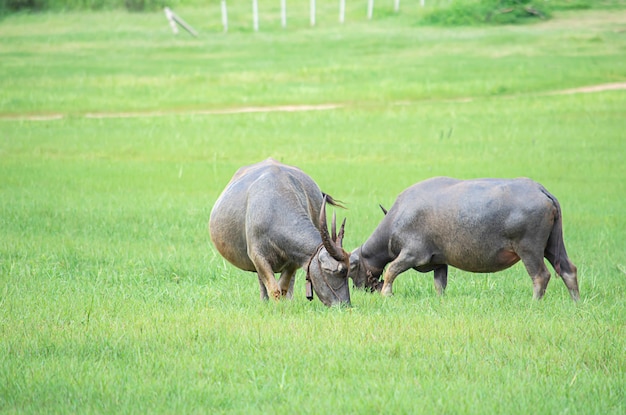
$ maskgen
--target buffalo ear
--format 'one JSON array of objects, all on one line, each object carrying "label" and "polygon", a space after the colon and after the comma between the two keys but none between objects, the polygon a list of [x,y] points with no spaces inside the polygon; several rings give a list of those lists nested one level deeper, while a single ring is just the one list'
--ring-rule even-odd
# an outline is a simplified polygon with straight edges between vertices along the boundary
[{"label": "buffalo ear", "polygon": [[360,258],[356,250],[350,254],[349,263],[350,270],[353,271],[357,268],[360,262]]},{"label": "buffalo ear", "polygon": [[347,277],[347,270],[345,262],[338,261],[327,251],[321,250],[318,256],[319,263],[322,270],[327,273],[336,274],[337,272],[342,273],[346,272]]},{"label": "buffalo ear", "polygon": [[388,212],[387,209],[386,209],[381,205],[383,204],[379,204],[380,207],[384,214],[385,215],[387,215]]}]

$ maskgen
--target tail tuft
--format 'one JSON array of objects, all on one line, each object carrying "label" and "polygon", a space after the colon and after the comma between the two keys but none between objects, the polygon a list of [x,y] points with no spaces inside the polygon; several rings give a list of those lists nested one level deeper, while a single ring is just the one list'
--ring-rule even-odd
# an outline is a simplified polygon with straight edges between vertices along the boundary
[{"label": "tail tuft", "polygon": [[322,192],[322,196],[324,197],[325,195],[327,203],[328,204],[341,208],[346,209],[348,209],[342,204],[344,203],[340,201],[333,198],[333,197],[326,193]]}]

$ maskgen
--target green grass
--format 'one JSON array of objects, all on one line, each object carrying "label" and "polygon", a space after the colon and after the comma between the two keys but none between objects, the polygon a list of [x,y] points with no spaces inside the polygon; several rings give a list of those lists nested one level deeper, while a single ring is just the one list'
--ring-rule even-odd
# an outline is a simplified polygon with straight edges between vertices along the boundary
[{"label": "green grass", "polygon": [[[525,27],[443,29],[415,27],[407,16],[337,25],[270,27],[256,34],[243,26],[223,35],[203,8],[180,13],[201,30],[200,39],[171,35],[162,14],[86,13],[7,16],[0,24],[0,270],[0,413],[527,413],[622,414],[626,409],[626,201],[625,168],[626,91],[570,95],[542,95],[547,91],[626,80],[624,11],[564,13],[547,23]],[[498,274],[471,274],[452,269],[445,298],[435,296],[431,274],[405,273],[396,280],[393,299],[352,291],[352,309],[330,309],[304,298],[303,272],[298,272],[295,300],[272,303],[259,302],[257,278],[226,263],[211,246],[206,227],[211,206],[237,167],[271,156],[304,169],[329,193],[347,203],[346,249],[354,249],[368,237],[382,216],[377,203],[389,207],[399,192],[414,182],[439,174],[460,177],[529,176],[543,183],[562,203],[567,250],[579,270],[581,301],[574,305],[562,281],[554,277],[542,302],[532,302],[532,284],[521,264]],[[340,102],[343,108],[317,112],[193,115],[192,109]],[[92,119],[84,114],[154,110],[171,113],[160,117]],[[61,113],[61,120],[29,121],[23,115]]]},{"label": "green grass", "polygon": [[[307,22],[295,22],[285,30],[280,28],[278,16],[266,24],[262,22],[260,32],[253,33],[247,9],[240,9],[242,20],[233,19],[230,34],[221,33],[218,8],[208,8],[179,12],[202,34],[197,40],[184,33],[172,35],[163,14],[87,13],[24,15],[7,17],[0,26],[2,65],[0,69],[0,113],[62,113],[76,115],[97,111],[127,111],[165,109],[205,109],[237,106],[335,102],[352,103],[377,103],[465,96],[489,96],[542,91],[623,80],[626,70],[621,13],[591,12],[567,25],[557,19],[542,25],[497,28],[472,28],[456,30],[412,27],[415,14],[407,13],[370,23],[362,19],[339,25],[333,12],[319,17],[319,27],[309,28]],[[585,31],[572,30],[572,26],[585,25]]]}]

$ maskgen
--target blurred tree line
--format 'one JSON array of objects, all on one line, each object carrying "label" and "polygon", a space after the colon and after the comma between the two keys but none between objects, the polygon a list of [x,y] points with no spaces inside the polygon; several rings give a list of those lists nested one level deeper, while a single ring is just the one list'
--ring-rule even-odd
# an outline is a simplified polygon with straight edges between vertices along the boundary
[{"label": "blurred tree line", "polygon": [[614,8],[626,8],[626,0],[452,0],[446,5],[426,13],[421,23],[450,26],[485,24],[515,24],[547,19],[551,17],[553,11]]},{"label": "blurred tree line", "polygon": [[[171,7],[181,3],[179,0],[84,0],[0,0],[0,11],[7,13],[23,11],[39,12],[40,11],[58,11],[81,10],[102,10],[125,9],[132,11],[151,11],[161,9],[167,5]],[[196,3],[201,4],[201,2]]]},{"label": "blurred tree line", "polygon": [[[450,26],[459,25],[494,24],[507,24],[518,23],[549,18],[553,11],[578,9],[619,8],[626,8],[626,0],[446,0],[425,0],[427,8],[418,23]],[[125,9],[129,11],[150,11],[159,10],[166,6],[173,7],[182,5],[204,7],[211,3],[215,5],[219,4],[220,0],[0,0],[0,13],[52,11]],[[403,0],[403,8],[411,7],[409,2],[413,1],[416,8],[419,0]],[[357,0],[365,3],[367,0]]]}]

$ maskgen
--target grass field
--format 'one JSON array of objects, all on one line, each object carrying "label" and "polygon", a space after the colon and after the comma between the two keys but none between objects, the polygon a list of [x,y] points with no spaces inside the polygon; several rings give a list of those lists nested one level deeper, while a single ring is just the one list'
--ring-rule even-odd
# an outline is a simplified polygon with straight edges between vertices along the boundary
[{"label": "grass field", "polygon": [[[277,20],[254,33],[244,18],[248,4],[232,11],[231,32],[221,34],[217,10],[183,9],[178,12],[201,33],[198,38],[171,34],[162,13],[130,14],[120,12],[14,15],[0,22],[0,413],[418,413],[621,414],[626,413],[626,109],[626,90],[557,95],[548,92],[626,81],[626,10],[557,13],[553,20],[534,25],[481,28],[432,28],[413,25],[416,10],[374,19],[354,18],[341,27],[330,4],[314,29],[295,21],[282,31]],[[439,174],[463,178],[528,176],[544,184],[562,203],[567,250],[579,271],[581,302],[573,304],[562,281],[554,277],[542,302],[532,301],[532,284],[521,264],[498,274],[471,274],[452,269],[445,298],[436,297],[430,274],[406,273],[397,278],[392,299],[352,290],[352,309],[331,308],[305,300],[303,274],[298,272],[294,301],[259,302],[257,278],[226,263],[211,246],[206,226],[213,202],[237,168],[270,156],[303,169],[327,192],[347,203],[345,248],[355,249],[369,236],[382,216],[377,204],[389,207],[399,192],[414,182]],[[336,103],[338,108],[320,111],[204,114],[200,111]]]}]

